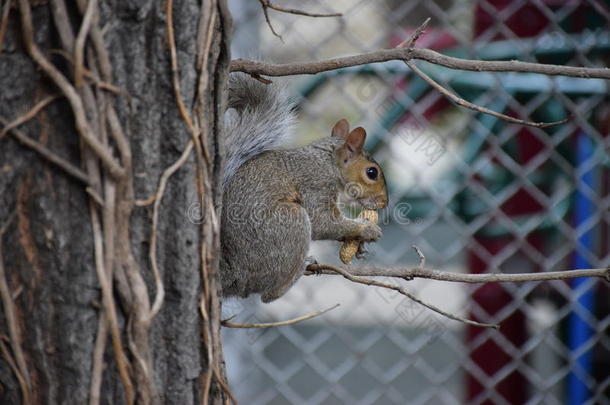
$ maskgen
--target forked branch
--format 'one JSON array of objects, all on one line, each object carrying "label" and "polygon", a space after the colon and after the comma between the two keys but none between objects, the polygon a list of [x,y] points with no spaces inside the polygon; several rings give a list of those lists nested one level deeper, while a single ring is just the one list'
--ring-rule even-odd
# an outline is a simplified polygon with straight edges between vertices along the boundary
[{"label": "forked branch", "polygon": [[456,273],[421,267],[403,267],[399,266],[393,267],[367,266],[338,266],[322,264],[311,264],[307,270],[306,275],[319,274],[334,274],[346,271],[355,276],[364,277],[389,277],[410,280],[417,278],[429,279],[442,281],[475,284],[480,283],[545,281],[556,280],[564,280],[582,277],[592,277],[603,278],[610,282],[610,268],[588,269],[580,269],[531,273],[484,273],[478,274]]},{"label": "forked branch", "polygon": [[308,12],[301,10],[289,8],[281,7],[274,4],[268,0],[258,0],[261,4],[264,16],[267,24],[271,32],[283,42],[282,36],[276,32],[269,18],[268,9],[272,9],[276,11],[291,14],[312,17],[338,17],[342,16],[342,13],[314,13]]},{"label": "forked branch", "polygon": [[[423,32],[429,21],[428,18],[410,37],[393,49],[385,49],[372,52],[314,62],[279,64],[274,64],[245,59],[237,59],[232,61],[230,65],[230,72],[244,72],[256,79],[265,82],[264,76],[287,76],[305,74],[315,74],[328,71],[351,67],[397,60],[403,61],[419,76],[431,86],[454,103],[472,110],[494,116],[509,122],[540,128],[564,124],[568,119],[548,123],[523,120],[503,114],[469,102],[452,93],[421,70],[414,64],[412,60],[421,60],[448,68],[467,71],[510,72],[535,73],[549,75],[557,75],[582,78],[589,78],[610,79],[610,68],[592,68],[554,65],[515,61],[490,61],[463,59],[444,55],[430,49],[418,48],[413,47],[416,41]],[[268,15],[264,6],[265,16],[273,33],[278,36],[269,22]]]},{"label": "forked branch", "polygon": [[364,277],[391,277],[409,280],[416,278],[423,278],[443,281],[469,283],[518,282],[556,280],[562,280],[581,277],[600,277],[610,281],[610,267],[603,269],[586,269],[532,273],[517,273],[505,274],[501,273],[479,274],[463,274],[446,272],[425,268],[426,258],[419,248],[412,246],[420,259],[418,267],[394,267],[386,268],[375,266],[338,266],[322,264],[312,264],[307,267],[306,275],[331,274],[338,274],[353,282],[380,287],[396,291],[414,301],[448,318],[468,324],[477,326],[499,328],[499,325],[491,324],[485,324],[466,319],[454,314],[449,313],[421,300],[398,285],[382,282]]},{"label": "forked branch", "polygon": [[434,64],[457,70],[471,71],[536,73],[554,76],[563,76],[583,78],[589,78],[610,79],[610,68],[592,68],[556,65],[517,61],[488,61],[463,59],[444,55],[432,50],[423,48],[394,48],[392,49],[384,49],[356,55],[329,59],[317,62],[307,62],[276,64],[240,58],[232,61],[230,65],[230,71],[276,77],[306,74],[315,74],[327,71],[375,63],[380,63],[395,60],[422,60]]}]

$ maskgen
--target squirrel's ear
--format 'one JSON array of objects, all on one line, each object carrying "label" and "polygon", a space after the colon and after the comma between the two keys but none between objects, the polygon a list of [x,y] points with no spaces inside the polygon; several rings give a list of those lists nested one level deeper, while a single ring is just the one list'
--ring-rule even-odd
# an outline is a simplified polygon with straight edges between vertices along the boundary
[{"label": "squirrel's ear", "polygon": [[350,148],[351,152],[359,153],[362,149],[364,145],[366,138],[366,131],[361,127],[357,127],[349,133],[346,139],[345,145]]},{"label": "squirrel's ear", "polygon": [[338,149],[338,155],[340,159],[344,165],[348,164],[352,159],[360,154],[364,145],[366,138],[366,131],[362,127],[358,127],[351,131],[345,139],[345,143]]},{"label": "squirrel's ear", "polygon": [[332,129],[331,134],[332,137],[337,137],[343,139],[344,139],[348,136],[349,130],[349,124],[346,119],[341,119],[336,123]]}]

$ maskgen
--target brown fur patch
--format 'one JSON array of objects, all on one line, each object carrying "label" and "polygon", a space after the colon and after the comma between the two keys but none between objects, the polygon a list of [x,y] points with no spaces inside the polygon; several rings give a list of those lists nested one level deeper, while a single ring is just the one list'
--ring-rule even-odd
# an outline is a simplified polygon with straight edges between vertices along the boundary
[{"label": "brown fur patch", "polygon": [[19,234],[19,242],[24,252],[26,259],[33,269],[36,277],[35,282],[39,279],[41,274],[40,270],[41,266],[38,257],[38,252],[32,232],[31,226],[29,209],[28,204],[30,196],[29,191],[31,182],[29,177],[24,177],[17,187],[17,203],[16,207],[17,221],[17,226]]}]

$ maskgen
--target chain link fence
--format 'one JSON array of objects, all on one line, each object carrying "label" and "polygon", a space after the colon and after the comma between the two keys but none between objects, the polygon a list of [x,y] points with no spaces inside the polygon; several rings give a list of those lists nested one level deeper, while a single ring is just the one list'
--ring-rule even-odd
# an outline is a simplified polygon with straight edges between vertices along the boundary
[{"label": "chain link fence", "polygon": [[[334,122],[343,117],[368,129],[367,147],[384,168],[392,202],[382,217],[384,237],[371,247],[367,260],[378,265],[417,265],[418,257],[409,246],[416,245],[425,253],[428,267],[461,273],[532,272],[581,268],[604,268],[610,266],[610,109],[608,83],[602,80],[553,77],[522,73],[494,73],[453,71],[418,61],[419,68],[468,101],[526,120],[553,121],[570,118],[566,124],[545,129],[526,127],[454,106],[401,63],[390,62],[307,76],[285,78],[299,101],[299,125],[294,142],[299,145],[328,134]],[[440,308],[483,322],[500,323],[501,330],[475,328],[442,318],[393,291],[353,284],[339,276],[303,276],[287,295],[265,306],[256,298],[226,301],[223,310],[225,316],[236,315],[235,322],[279,321],[340,304],[339,308],[303,323],[268,329],[223,329],[229,382],[242,404],[610,404],[609,282],[593,279],[565,281],[468,285],[425,280],[393,281]],[[343,12],[343,18],[312,18],[269,11],[270,21],[285,42],[271,34],[257,0],[237,0],[231,3],[235,19],[234,57],[247,56],[278,62],[308,61],[396,46],[429,16],[432,23],[416,45],[458,57],[495,60],[517,60],[580,66],[607,66],[610,61],[610,1],[529,1],[491,0],[470,1],[326,0],[304,2],[276,0],[277,5],[324,13]],[[314,243],[313,253],[321,263],[338,264],[338,242]]]}]

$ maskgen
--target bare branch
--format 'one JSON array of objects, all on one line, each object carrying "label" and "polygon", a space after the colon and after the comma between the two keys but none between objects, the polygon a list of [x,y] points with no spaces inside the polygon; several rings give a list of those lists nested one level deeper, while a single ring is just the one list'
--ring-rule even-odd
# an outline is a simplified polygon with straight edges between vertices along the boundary
[{"label": "bare branch", "polygon": [[74,50],[74,79],[75,87],[78,88],[82,86],[83,80],[83,62],[85,42],[90,30],[92,22],[97,11],[97,0],[88,0],[86,9],[80,29],[75,41]]},{"label": "bare branch", "polygon": [[446,272],[427,268],[417,267],[392,267],[364,266],[336,266],[321,264],[313,264],[308,266],[306,275],[321,274],[333,274],[338,273],[337,268],[343,271],[346,271],[355,276],[376,277],[394,277],[409,280],[417,278],[431,279],[441,281],[467,283],[519,282],[558,280],[562,280],[583,277],[595,277],[604,278],[610,282],[610,268],[603,269],[579,269],[563,271],[554,271],[535,273],[516,273],[506,274],[502,273],[468,274]]},{"label": "bare branch", "polygon": [[303,321],[308,320],[321,315],[334,309],[341,305],[336,303],[335,305],[326,309],[312,313],[289,320],[276,322],[266,323],[235,323],[229,322],[233,317],[221,321],[221,325],[225,327],[234,328],[266,328],[282,326],[295,324]]},{"label": "bare branch", "polygon": [[610,79],[610,68],[593,68],[553,65],[516,61],[489,61],[462,59],[444,55],[430,49],[418,48],[394,48],[381,50],[350,56],[329,59],[317,62],[305,62],[282,64],[275,64],[239,58],[231,61],[230,71],[270,76],[285,76],[305,74],[314,74],[344,68],[374,63],[379,63],[394,60],[423,60],[438,65],[453,69],[479,72],[483,71],[496,72],[515,72],[534,73],[584,78],[591,78]]},{"label": "bare branch", "polygon": [[513,282],[541,281],[550,280],[561,280],[582,277],[597,277],[604,278],[610,282],[610,266],[605,269],[584,269],[538,273],[488,274],[461,274],[445,272],[424,268],[425,262],[425,257],[419,248],[413,246],[420,259],[420,267],[402,267],[384,268],[373,266],[337,266],[322,264],[312,264],[307,267],[305,275],[334,274],[339,274],[351,281],[358,283],[377,286],[394,290],[416,302],[448,318],[476,326],[491,327],[498,329],[500,325],[483,324],[448,313],[430,304],[424,302],[399,286],[361,277],[394,277],[409,280],[416,278],[422,278],[453,282],[472,283]]},{"label": "bare branch", "polygon": [[285,13],[298,15],[312,17],[340,17],[344,14],[340,13],[313,13],[300,10],[296,9],[286,8],[278,6],[272,3],[268,0],[258,0],[264,8],[270,8],[277,11]]},{"label": "bare branch", "polygon": [[105,315],[99,316],[96,339],[94,348],[92,374],[90,387],[90,391],[89,405],[99,405],[101,397],[102,376],[104,368],[104,354],[106,347],[108,332],[108,321]]},{"label": "bare branch", "polygon": [[175,42],[175,38],[173,24],[173,14],[172,10],[173,6],[173,0],[166,0],[166,27],[168,38],[168,44],[170,52],[171,66],[174,92],[181,117],[187,125],[191,133],[195,134],[196,132],[194,125],[184,103],[181,92],[178,65],[177,54]]},{"label": "bare branch", "polygon": [[110,331],[112,344],[114,350],[117,368],[125,389],[126,403],[130,405],[134,403],[135,396],[133,384],[130,375],[130,364],[125,353],[121,340],[116,309],[113,297],[111,275],[108,274],[110,269],[106,269],[104,258],[104,252],[102,230],[98,213],[92,203],[90,206],[90,213],[94,239],[94,254],[95,266],[102,293],[102,305],[104,309],[103,315],[107,320]]},{"label": "bare branch", "polygon": [[[574,77],[610,79],[610,68],[586,68],[543,64],[514,61],[488,61],[461,59],[444,55],[428,49],[413,48],[415,43],[426,27],[430,19],[423,22],[411,36],[393,49],[381,50],[359,55],[337,58],[316,62],[288,64],[272,64],[243,59],[232,60],[230,67],[231,72],[242,72],[247,73],[258,80],[262,79],[261,75],[274,76],[282,76],[304,74],[313,74],[337,69],[393,60],[401,60],[419,76],[430,85],[455,104],[486,114],[492,115],[508,122],[540,128],[564,124],[568,119],[548,123],[527,121],[512,117],[469,102],[452,93],[434,80],[416,66],[411,60],[421,60],[454,69],[473,71],[504,71],[537,73],[549,75],[561,75]],[[265,14],[269,24],[268,16]]]},{"label": "bare branch", "polygon": [[0,53],[2,52],[3,44],[7,26],[8,26],[8,19],[10,12],[11,6],[11,2],[10,0],[5,2],[4,7],[2,10],[2,14],[0,18]]},{"label": "bare branch", "polygon": [[164,297],[164,287],[160,275],[156,258],[156,250],[157,232],[159,212],[161,202],[168,180],[174,173],[180,169],[190,156],[193,148],[193,142],[189,141],[182,154],[178,160],[164,171],[161,177],[157,191],[154,198],[154,202],[151,235],[149,253],[149,258],[155,279],[156,289],[156,294],[149,316],[151,321],[161,308]]},{"label": "bare branch", "polygon": [[48,96],[39,102],[26,113],[18,117],[11,122],[5,125],[0,133],[0,139],[3,138],[8,131],[21,125],[35,117],[41,110],[55,100],[61,95],[58,94]]},{"label": "bare branch", "polygon": [[[563,124],[569,119],[547,123],[537,123],[519,119],[500,113],[494,111],[467,101],[453,93],[434,80],[418,68],[412,60],[404,60],[404,63],[421,78],[440,93],[454,103],[472,110],[491,115],[509,122],[541,128]],[[395,48],[409,48],[414,46],[417,40],[430,20],[429,17],[422,25],[415,30],[411,37],[401,43]]]},{"label": "bare branch", "polygon": [[338,17],[342,16],[342,13],[312,13],[296,9],[286,8],[278,6],[272,3],[268,0],[258,0],[261,4],[264,16],[267,24],[273,35],[280,39],[284,43],[282,36],[276,32],[270,20],[268,12],[269,8],[283,13],[292,14],[311,17]]},{"label": "bare branch", "polygon": [[370,279],[359,277],[352,274],[352,272],[341,267],[337,266],[313,264],[307,267],[307,271],[315,272],[321,270],[330,270],[341,275],[350,281],[361,284],[380,287],[393,290],[405,296],[415,302],[445,317],[467,324],[475,326],[499,329],[500,325],[494,324],[482,323],[464,318],[454,314],[445,311],[431,304],[425,302],[420,299],[403,288],[399,286]]},{"label": "bare branch", "polygon": [[412,61],[406,60],[405,64],[415,72],[419,76],[431,86],[448,99],[456,104],[481,113],[488,114],[512,123],[520,124],[540,128],[542,128],[559,125],[566,123],[568,120],[567,118],[559,121],[551,122],[538,122],[527,121],[506,115],[472,103],[452,93],[419,69]]},{"label": "bare branch", "polygon": [[284,41],[281,35],[276,32],[270,20],[268,13],[268,7],[265,5],[264,0],[259,0],[261,3],[265,19],[268,26],[273,35],[280,39],[283,43]]}]

